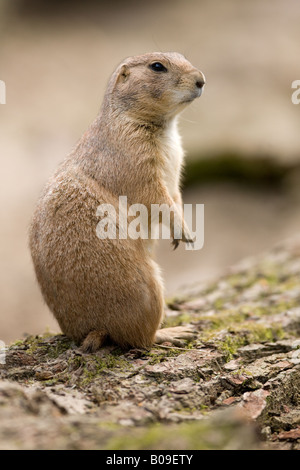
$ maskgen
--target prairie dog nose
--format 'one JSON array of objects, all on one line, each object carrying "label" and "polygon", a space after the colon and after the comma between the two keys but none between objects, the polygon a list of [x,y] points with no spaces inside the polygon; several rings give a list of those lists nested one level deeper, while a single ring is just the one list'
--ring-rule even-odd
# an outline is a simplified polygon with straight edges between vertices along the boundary
[{"label": "prairie dog nose", "polygon": [[205,83],[205,82],[201,80],[197,80],[196,83],[196,87],[200,89],[202,89]]},{"label": "prairie dog nose", "polygon": [[204,87],[205,83],[205,78],[202,72],[199,72],[198,76],[196,78],[196,87],[200,89],[202,89]]}]

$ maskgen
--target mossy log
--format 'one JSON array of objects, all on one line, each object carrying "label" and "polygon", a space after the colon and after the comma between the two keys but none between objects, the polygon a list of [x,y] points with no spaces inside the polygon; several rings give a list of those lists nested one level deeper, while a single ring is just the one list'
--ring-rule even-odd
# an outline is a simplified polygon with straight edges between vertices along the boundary
[{"label": "mossy log", "polygon": [[133,349],[125,351],[111,345],[95,354],[85,354],[63,335],[45,334],[16,341],[1,355],[0,376],[0,448],[5,449],[195,449],[300,449],[300,240],[293,240],[277,246],[269,252],[242,262],[211,283],[193,287],[186,293],[168,301],[166,311],[166,326],[190,324],[198,330],[198,339],[182,348],[174,348],[167,344],[162,347],[155,346],[149,351]]}]

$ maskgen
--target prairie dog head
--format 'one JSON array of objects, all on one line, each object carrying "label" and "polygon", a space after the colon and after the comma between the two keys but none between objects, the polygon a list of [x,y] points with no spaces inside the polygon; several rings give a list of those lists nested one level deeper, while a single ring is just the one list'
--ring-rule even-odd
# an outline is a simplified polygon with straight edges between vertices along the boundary
[{"label": "prairie dog head", "polygon": [[204,75],[180,54],[174,53],[151,53],[128,58],[121,63],[111,78],[108,89],[109,101],[115,108],[125,113],[136,121],[158,123],[165,121],[173,117],[185,108],[188,104],[201,95],[205,82]]}]

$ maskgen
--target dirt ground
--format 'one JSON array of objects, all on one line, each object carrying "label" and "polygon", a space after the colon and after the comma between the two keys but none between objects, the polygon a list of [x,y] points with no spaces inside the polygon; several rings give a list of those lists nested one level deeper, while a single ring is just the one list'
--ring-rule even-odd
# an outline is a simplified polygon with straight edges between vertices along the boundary
[{"label": "dirt ground", "polygon": [[[0,0],[0,79],[6,81],[6,105],[0,105],[0,199],[0,282],[1,316],[0,339],[7,342],[20,337],[24,332],[41,333],[47,325],[56,332],[57,326],[43,303],[35,281],[27,246],[27,227],[40,190],[56,166],[72,148],[98,111],[109,75],[123,57],[153,50],[179,50],[206,74],[207,84],[204,95],[183,114],[180,127],[188,157],[196,153],[217,152],[224,148],[236,149],[242,154],[268,154],[287,163],[299,159],[299,107],[291,103],[291,82],[300,78],[299,52],[300,36],[299,22],[300,6],[298,0],[255,0],[251,2],[205,0],[137,2],[72,2],[49,2],[47,7],[40,7],[41,2]],[[175,253],[162,242],[157,255],[164,272],[167,296],[184,284],[208,279],[243,257],[257,253],[274,243],[299,231],[299,196],[293,192],[283,193],[250,190],[226,184],[205,186],[185,192],[185,202],[205,203],[205,244],[202,251],[190,253],[181,248]]]}]

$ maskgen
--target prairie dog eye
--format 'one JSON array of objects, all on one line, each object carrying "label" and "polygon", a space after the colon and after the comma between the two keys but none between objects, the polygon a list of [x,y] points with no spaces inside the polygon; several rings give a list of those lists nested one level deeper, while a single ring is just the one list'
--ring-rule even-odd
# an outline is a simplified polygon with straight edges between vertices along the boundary
[{"label": "prairie dog eye", "polygon": [[149,65],[151,66],[149,66],[153,71],[158,72],[167,72],[167,68],[161,63],[159,62],[155,62]]}]

